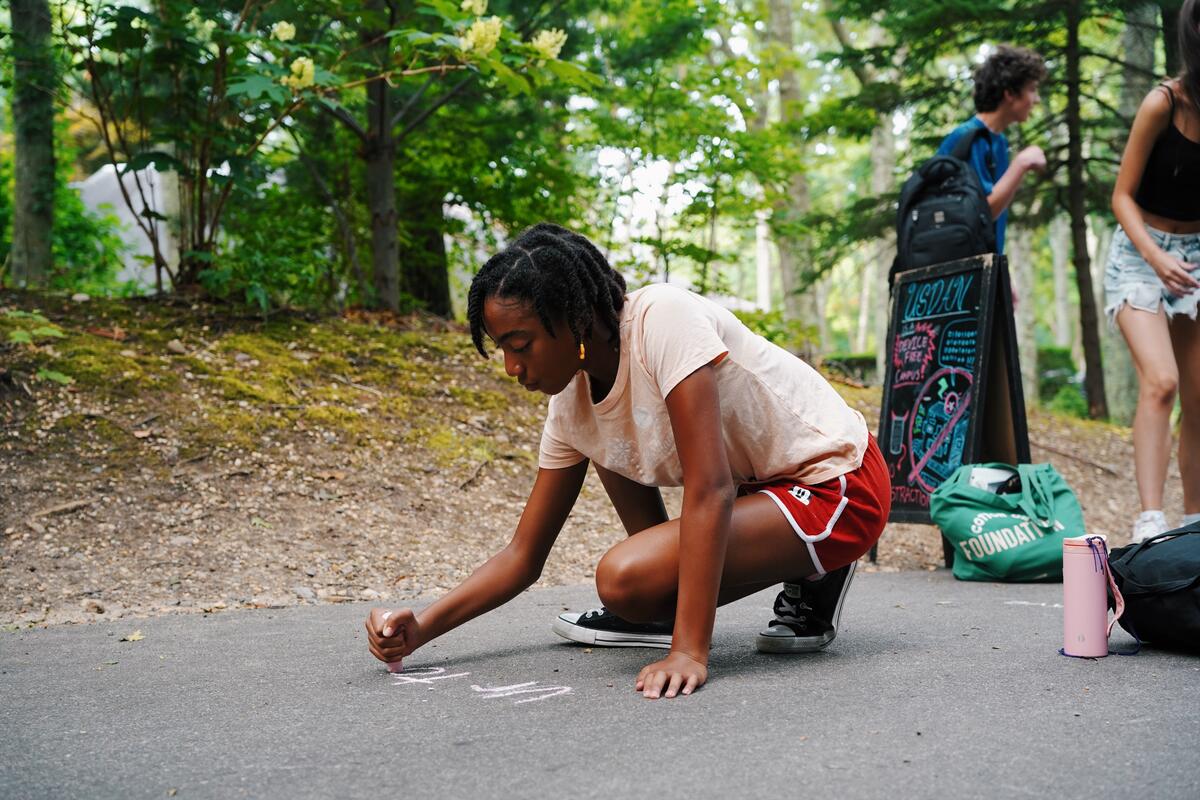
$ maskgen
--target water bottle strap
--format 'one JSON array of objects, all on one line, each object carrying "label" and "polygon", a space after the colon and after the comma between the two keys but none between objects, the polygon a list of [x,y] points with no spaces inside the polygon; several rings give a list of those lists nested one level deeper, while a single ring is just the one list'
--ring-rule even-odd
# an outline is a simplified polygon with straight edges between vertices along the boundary
[{"label": "water bottle strap", "polygon": [[1107,627],[1106,636],[1111,637],[1112,630],[1125,610],[1125,605],[1123,597],[1116,583],[1108,562],[1106,543],[1102,537],[1088,537],[1087,541],[1097,564],[1104,572],[1109,590],[1112,594],[1114,599],[1114,616],[1109,622]]}]

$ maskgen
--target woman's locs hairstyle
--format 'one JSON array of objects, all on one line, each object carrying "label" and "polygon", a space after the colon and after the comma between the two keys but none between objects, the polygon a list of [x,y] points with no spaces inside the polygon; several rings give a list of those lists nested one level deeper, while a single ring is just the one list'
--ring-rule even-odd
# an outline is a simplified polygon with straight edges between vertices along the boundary
[{"label": "woman's locs hairstyle", "polygon": [[1200,0],[1185,0],[1181,7],[1178,23],[1178,49],[1181,66],[1179,78],[1187,100],[1198,113],[1200,113]]},{"label": "woman's locs hairstyle", "polygon": [[469,289],[467,313],[474,345],[483,356],[488,355],[484,345],[483,305],[491,297],[527,302],[553,337],[554,323],[565,324],[578,344],[591,335],[596,322],[603,324],[609,331],[611,343],[616,344],[619,336],[619,313],[624,303],[626,285],[624,278],[611,267],[601,253],[587,238],[552,223],[540,223],[522,233],[512,244],[489,259],[475,276]]}]

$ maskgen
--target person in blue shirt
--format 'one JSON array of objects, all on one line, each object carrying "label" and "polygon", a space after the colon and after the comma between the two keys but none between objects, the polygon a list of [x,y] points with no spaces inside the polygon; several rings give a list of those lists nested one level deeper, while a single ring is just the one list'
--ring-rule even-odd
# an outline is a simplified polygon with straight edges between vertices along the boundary
[{"label": "person in blue shirt", "polygon": [[974,139],[969,160],[981,180],[996,226],[997,252],[1004,253],[1007,211],[1024,176],[1030,171],[1043,171],[1046,165],[1046,158],[1040,147],[1030,146],[1020,151],[1010,165],[1007,139],[1002,132],[1012,124],[1025,122],[1040,99],[1038,87],[1047,74],[1042,58],[1036,53],[1025,48],[1001,45],[973,73],[976,114],[949,134],[943,141],[937,151],[939,155],[950,154],[962,136],[978,128],[985,128],[989,132]]}]

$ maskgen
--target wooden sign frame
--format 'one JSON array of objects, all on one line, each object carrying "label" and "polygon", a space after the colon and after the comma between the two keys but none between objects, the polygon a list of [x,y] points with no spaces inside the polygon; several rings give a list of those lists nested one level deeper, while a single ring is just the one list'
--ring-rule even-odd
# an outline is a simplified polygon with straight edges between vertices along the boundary
[{"label": "wooden sign frame", "polygon": [[[881,407],[879,441],[893,481],[891,521],[929,524],[928,496],[959,464],[984,462],[1029,463],[1030,455],[1010,283],[1004,255],[989,254],[898,273],[892,294],[886,347],[887,365]],[[945,330],[938,327],[939,310],[950,309],[939,318],[976,319],[975,359],[970,368],[940,367],[928,372],[910,369],[904,359],[894,351],[897,335],[920,339],[919,323],[930,326],[930,343],[941,357]],[[893,397],[898,386],[919,386],[910,407],[900,408]],[[953,304],[973,294],[970,276],[978,276],[979,301],[969,309]],[[914,436],[921,432],[931,437],[918,456]],[[912,292],[927,286],[933,287],[922,297],[912,296]],[[958,430],[962,416],[968,417],[965,431]],[[916,357],[928,361],[935,354],[931,351]],[[918,318],[913,315],[927,309],[932,313]],[[935,399],[929,393],[940,391]]]}]

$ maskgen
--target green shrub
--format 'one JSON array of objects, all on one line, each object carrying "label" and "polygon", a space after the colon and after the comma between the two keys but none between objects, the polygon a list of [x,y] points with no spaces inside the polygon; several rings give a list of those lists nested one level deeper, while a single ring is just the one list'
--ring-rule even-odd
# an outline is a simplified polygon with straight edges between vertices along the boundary
[{"label": "green shrub", "polygon": [[1053,413],[1084,419],[1088,418],[1088,403],[1082,391],[1076,385],[1063,385],[1050,401],[1048,407]]},{"label": "green shrub", "polygon": [[317,307],[326,306],[342,289],[336,254],[331,251],[333,217],[320,204],[283,186],[267,184],[256,196],[236,195],[224,217],[225,238],[219,254],[208,268],[200,273],[199,280],[209,294],[215,297],[242,301],[263,311],[278,305]]},{"label": "green shrub", "polygon": [[807,326],[796,320],[784,320],[780,309],[772,311],[735,311],[736,316],[751,330],[784,349],[794,353],[803,351],[807,345],[816,341],[816,326]]},{"label": "green shrub", "polygon": [[878,382],[876,374],[876,355],[872,353],[831,353],[823,358],[822,365],[827,368],[864,383],[873,384]]},{"label": "green shrub", "polygon": [[[56,180],[54,194],[54,219],[52,233],[52,268],[47,280],[48,288],[67,292],[82,291],[91,294],[110,294],[117,289],[115,279],[128,248],[118,232],[120,223],[112,213],[95,213],[85,206],[78,192],[67,184],[73,161],[65,137],[60,134],[58,146],[60,152],[56,161]],[[10,149],[0,148],[0,264],[8,259],[11,248],[13,205],[13,155]]]},{"label": "green shrub", "polygon": [[1037,348],[1038,398],[1043,405],[1052,403],[1064,387],[1069,386],[1077,370],[1073,362],[1069,348],[1051,346]]}]

